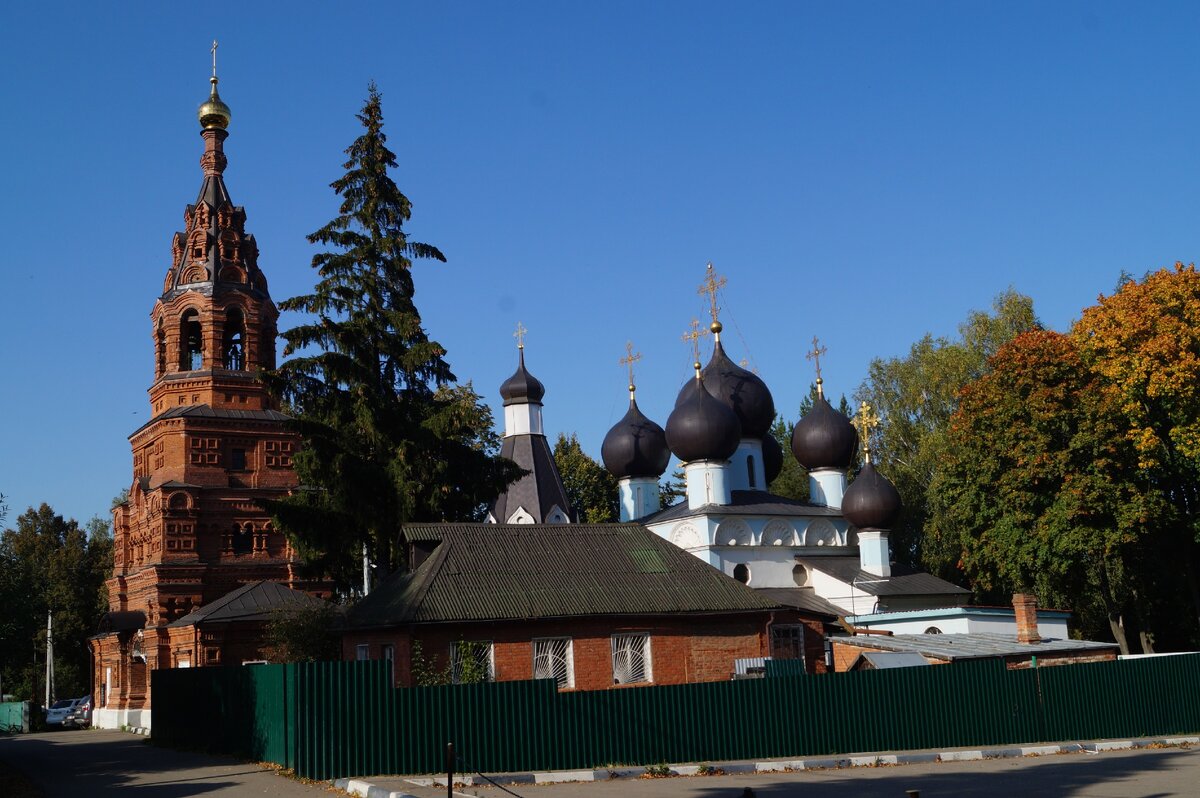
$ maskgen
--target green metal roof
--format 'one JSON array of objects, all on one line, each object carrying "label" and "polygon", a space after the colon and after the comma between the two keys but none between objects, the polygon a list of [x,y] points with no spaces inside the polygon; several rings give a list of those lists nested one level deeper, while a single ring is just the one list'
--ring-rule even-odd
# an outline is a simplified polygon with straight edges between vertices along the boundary
[{"label": "green metal roof", "polygon": [[415,571],[393,575],[352,609],[348,619],[351,626],[383,626],[410,623],[553,618],[599,615],[655,615],[681,613],[734,613],[775,609],[781,606],[636,524],[559,524],[555,525],[423,524],[404,526],[403,535],[410,542],[441,541],[435,550]]}]

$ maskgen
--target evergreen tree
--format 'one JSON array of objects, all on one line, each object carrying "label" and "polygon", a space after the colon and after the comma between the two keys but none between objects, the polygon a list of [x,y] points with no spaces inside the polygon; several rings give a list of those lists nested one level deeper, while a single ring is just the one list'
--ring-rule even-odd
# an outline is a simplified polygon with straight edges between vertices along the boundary
[{"label": "evergreen tree", "polygon": [[411,204],[388,174],[398,163],[386,145],[380,95],[373,83],[359,118],[365,130],[347,150],[346,174],[330,185],[342,199],[338,216],[307,238],[330,249],[312,258],[320,279],[311,293],[285,300],[280,308],[306,314],[306,321],[283,334],[288,360],[268,376],[268,385],[289,404],[303,444],[293,462],[304,490],[267,506],[310,566],[344,586],[355,584],[364,546],[376,566],[387,573],[403,564],[397,540],[404,522],[470,519],[520,473],[510,462],[499,459],[488,445],[492,414],[469,385],[456,387],[444,348],[426,334],[414,301],[413,260],[446,260],[435,246],[410,240],[403,227],[411,216]]},{"label": "evergreen tree", "polygon": [[660,482],[660,507],[664,509],[673,505],[682,500],[686,499],[686,474],[682,463],[678,462],[665,482]]}]

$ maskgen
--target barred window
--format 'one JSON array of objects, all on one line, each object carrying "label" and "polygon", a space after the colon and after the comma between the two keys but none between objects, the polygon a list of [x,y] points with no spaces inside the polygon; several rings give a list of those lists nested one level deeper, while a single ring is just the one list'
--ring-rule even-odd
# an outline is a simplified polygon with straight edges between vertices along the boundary
[{"label": "barred window", "polygon": [[533,640],[533,675],[535,679],[555,679],[559,689],[574,687],[573,668],[573,650],[571,638],[546,638]]},{"label": "barred window", "polygon": [[628,634],[626,635],[615,635],[611,638],[612,650],[613,680],[614,684],[625,684],[652,681],[650,653],[650,638],[648,634]]},{"label": "barred window", "polygon": [[805,660],[804,642],[805,638],[805,627],[801,625],[773,625],[771,629],[771,656],[776,659]]},{"label": "barred window", "polygon": [[485,682],[494,680],[493,646],[491,641],[457,641],[450,646],[452,682],[456,684]]}]

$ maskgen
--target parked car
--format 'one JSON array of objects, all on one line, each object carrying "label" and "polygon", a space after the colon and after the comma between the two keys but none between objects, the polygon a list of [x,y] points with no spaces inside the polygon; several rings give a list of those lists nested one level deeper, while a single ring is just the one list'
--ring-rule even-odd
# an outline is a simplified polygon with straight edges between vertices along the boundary
[{"label": "parked car", "polygon": [[89,695],[77,700],[77,701],[63,721],[63,728],[87,728],[91,726],[93,702],[92,697]]},{"label": "parked car", "polygon": [[45,722],[48,727],[62,726],[67,716],[74,707],[76,703],[79,699],[63,699],[54,702],[46,712]]}]

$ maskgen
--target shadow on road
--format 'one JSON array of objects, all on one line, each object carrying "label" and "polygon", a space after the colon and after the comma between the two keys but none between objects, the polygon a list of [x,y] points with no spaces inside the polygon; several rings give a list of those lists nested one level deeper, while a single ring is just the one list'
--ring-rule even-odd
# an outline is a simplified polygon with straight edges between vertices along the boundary
[{"label": "shadow on road", "polygon": [[184,798],[227,791],[232,794],[245,790],[247,778],[268,779],[283,787],[306,788],[277,778],[269,772],[228,758],[154,748],[144,738],[121,732],[98,730],[84,730],[34,734],[0,740],[0,760],[25,773],[48,798],[61,796],[97,798],[135,795],[141,798]]}]

